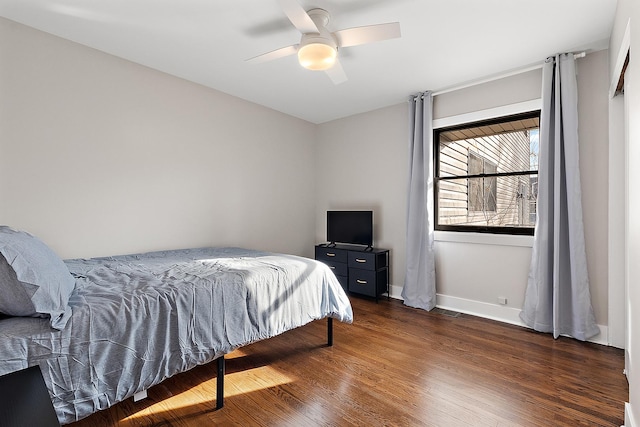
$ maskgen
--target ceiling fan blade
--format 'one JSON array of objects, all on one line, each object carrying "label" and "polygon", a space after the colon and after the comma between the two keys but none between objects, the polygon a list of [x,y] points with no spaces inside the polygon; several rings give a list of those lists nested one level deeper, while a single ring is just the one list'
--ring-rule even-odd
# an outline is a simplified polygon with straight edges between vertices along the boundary
[{"label": "ceiling fan blade", "polygon": [[320,33],[316,25],[303,8],[296,0],[279,0],[279,4],[293,25],[303,34],[314,33]]},{"label": "ceiling fan blade", "polygon": [[330,78],[335,85],[337,85],[347,81],[347,77],[345,72],[338,60],[336,60],[335,64],[330,68],[324,71]]},{"label": "ceiling fan blade", "polygon": [[246,62],[251,63],[257,64],[296,54],[298,50],[299,45],[297,44],[278,49],[246,60]]},{"label": "ceiling fan blade", "polygon": [[339,47],[344,47],[355,46],[373,42],[401,37],[400,26],[399,22],[392,22],[394,23],[389,23],[357,27],[341,30],[334,33]]}]

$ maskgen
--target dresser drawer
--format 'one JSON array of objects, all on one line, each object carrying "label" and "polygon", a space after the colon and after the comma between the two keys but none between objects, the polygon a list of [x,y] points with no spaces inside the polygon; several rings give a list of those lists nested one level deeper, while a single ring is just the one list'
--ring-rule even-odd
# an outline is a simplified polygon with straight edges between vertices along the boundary
[{"label": "dresser drawer", "polygon": [[365,270],[350,268],[349,271],[349,280],[348,291],[375,297],[376,295],[376,272],[372,270]]},{"label": "dresser drawer", "polygon": [[332,263],[347,263],[347,255],[348,251],[343,249],[323,247],[318,247],[318,245],[315,249],[315,260],[334,262]]},{"label": "dresser drawer", "polygon": [[346,263],[336,262],[332,260],[320,260],[324,263],[333,271],[336,276],[347,276],[348,274],[348,268]]},{"label": "dresser drawer", "polygon": [[348,254],[348,264],[349,268],[353,268],[369,270],[376,270],[375,259],[375,254],[367,252],[356,252],[350,251]]}]

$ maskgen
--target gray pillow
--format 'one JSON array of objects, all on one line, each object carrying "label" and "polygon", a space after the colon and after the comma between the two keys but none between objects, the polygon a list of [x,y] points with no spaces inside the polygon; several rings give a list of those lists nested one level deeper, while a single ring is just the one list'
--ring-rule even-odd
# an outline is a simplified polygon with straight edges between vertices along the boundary
[{"label": "gray pillow", "polygon": [[49,317],[51,326],[57,329],[63,329],[71,315],[71,310],[68,304],[69,298],[75,287],[75,280],[64,263],[52,250],[36,237],[23,231],[17,231],[5,226],[0,226],[0,312],[12,316]]}]

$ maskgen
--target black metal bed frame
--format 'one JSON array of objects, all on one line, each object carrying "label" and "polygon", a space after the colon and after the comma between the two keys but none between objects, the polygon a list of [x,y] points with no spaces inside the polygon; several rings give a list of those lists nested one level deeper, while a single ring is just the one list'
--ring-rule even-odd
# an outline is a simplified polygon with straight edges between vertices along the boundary
[{"label": "black metal bed frame", "polygon": [[[224,355],[216,359],[217,363],[216,396],[216,409],[221,409],[224,405],[224,387],[225,365],[225,360]],[[333,318],[329,317],[327,319],[327,345],[332,347],[333,343]]]}]

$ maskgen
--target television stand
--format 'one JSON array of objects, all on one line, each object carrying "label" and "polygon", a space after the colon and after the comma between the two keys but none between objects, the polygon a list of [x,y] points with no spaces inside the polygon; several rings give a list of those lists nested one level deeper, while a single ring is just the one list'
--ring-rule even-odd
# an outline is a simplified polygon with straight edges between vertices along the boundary
[{"label": "television stand", "polygon": [[330,267],[345,290],[351,293],[373,297],[377,300],[380,295],[386,293],[389,299],[389,250],[371,247],[363,247],[348,245],[338,245],[334,243],[332,247],[322,243],[315,246],[315,259],[323,262]]}]

